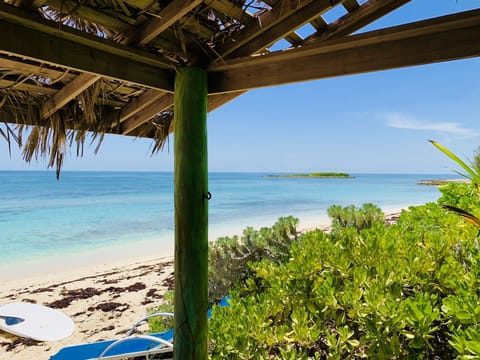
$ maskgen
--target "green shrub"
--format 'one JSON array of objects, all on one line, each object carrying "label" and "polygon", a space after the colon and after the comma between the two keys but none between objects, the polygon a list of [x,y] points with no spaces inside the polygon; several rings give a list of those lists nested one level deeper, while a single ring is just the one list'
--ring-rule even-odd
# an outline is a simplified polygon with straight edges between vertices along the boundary
[{"label": "green shrub", "polygon": [[360,230],[371,227],[375,223],[385,223],[385,215],[379,207],[370,203],[362,204],[362,207],[358,208],[353,205],[345,207],[334,205],[328,208],[327,212],[332,221],[332,225],[333,231],[351,227]]},{"label": "green shrub", "polygon": [[[233,291],[232,307],[215,309],[210,324],[210,346],[212,359],[354,359],[361,358],[384,359],[430,359],[475,358],[478,347],[475,343],[480,321],[480,310],[478,295],[480,268],[480,254],[475,238],[476,229],[471,226],[459,226],[463,221],[453,214],[445,212],[439,204],[430,203],[425,206],[413,207],[401,214],[397,225],[387,226],[377,218],[369,222],[370,226],[357,226],[359,222],[344,222],[347,226],[337,226],[335,233],[328,234],[318,231],[309,232],[291,245],[289,262],[277,262],[266,260],[250,263],[250,276]],[[354,209],[352,218],[358,217],[358,210]]]},{"label": "green shrub", "polygon": [[[263,228],[258,231],[248,227],[241,238],[223,238],[211,246],[210,259],[211,286],[217,299],[229,292],[232,296],[230,307],[215,307],[209,324],[209,349],[211,359],[473,359],[480,358],[480,248],[477,237],[477,229],[452,212],[445,211],[439,203],[429,203],[402,211],[397,223],[387,226],[379,208],[371,204],[360,207],[333,207],[328,210],[334,224],[333,232],[311,231],[298,238],[296,228],[298,219],[282,218],[271,228]],[[475,208],[478,195],[467,186],[447,185],[440,201]]]},{"label": "green shrub", "polygon": [[[174,327],[174,317],[166,317],[161,316],[150,318],[148,322],[151,332],[161,332],[166,331]],[[148,309],[148,314],[158,313],[156,312],[173,313],[174,311],[174,291],[167,291],[164,295],[164,303],[154,308]]]},{"label": "green shrub", "polygon": [[290,244],[298,238],[297,228],[299,220],[291,216],[279,218],[277,222],[270,228],[264,227],[259,230],[255,230],[249,227],[244,230],[241,238],[236,236],[219,238],[217,241],[210,244],[209,255],[209,298],[211,304],[217,303],[221,298],[227,294],[229,290],[234,284],[247,278],[249,274],[249,270],[248,263],[258,261],[262,259],[269,259],[273,261],[280,261],[288,259],[289,254]]}]

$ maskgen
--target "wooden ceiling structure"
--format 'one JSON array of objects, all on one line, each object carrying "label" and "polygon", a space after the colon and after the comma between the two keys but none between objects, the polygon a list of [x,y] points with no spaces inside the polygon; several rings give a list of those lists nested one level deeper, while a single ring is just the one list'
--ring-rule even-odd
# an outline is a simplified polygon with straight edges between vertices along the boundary
[{"label": "wooden ceiling structure", "polygon": [[[435,18],[362,33],[356,33],[369,24],[411,1],[409,0],[21,0],[0,0],[0,125],[0,136],[25,143],[24,156],[28,159],[40,153],[50,153],[50,164],[60,166],[66,144],[82,144],[88,132],[101,135],[107,133],[152,138],[158,151],[169,134],[175,129],[175,164],[176,238],[176,267],[177,289],[185,289],[185,298],[175,302],[176,313],[186,317],[176,324],[175,358],[206,359],[206,320],[197,314],[206,308],[205,288],[188,291],[197,282],[206,282],[195,277],[200,265],[205,276],[206,206],[206,134],[203,127],[188,131],[193,111],[211,111],[227,103],[250,89],[288,83],[480,56],[480,9]],[[183,69],[201,69],[203,80],[182,83]],[[200,249],[193,244],[198,236],[202,237]],[[200,307],[190,308],[190,303],[201,303]],[[190,249],[186,255],[180,252],[185,248]],[[24,130],[29,139],[21,139]],[[203,139],[195,139],[197,130]],[[201,190],[194,187],[201,182]],[[198,152],[204,153],[198,161]],[[199,168],[191,164],[202,163]],[[198,190],[203,196],[198,200]]]},{"label": "wooden ceiling structure", "polygon": [[[180,66],[200,66],[208,71],[208,111],[216,109],[249,89],[301,81],[470,57],[479,55],[480,9],[356,35],[351,34],[410,1],[408,0],[372,0],[359,2],[355,0],[170,0],[0,0],[0,76],[0,121],[13,124],[46,125],[56,115],[61,115],[64,128],[161,139],[172,130],[174,72]],[[83,106],[77,106],[86,92],[95,100],[90,121],[81,122]],[[322,16],[333,9],[341,8],[343,15],[328,23]],[[310,31],[310,35],[302,37],[297,30],[303,27]],[[277,42],[276,52],[269,48]]]}]

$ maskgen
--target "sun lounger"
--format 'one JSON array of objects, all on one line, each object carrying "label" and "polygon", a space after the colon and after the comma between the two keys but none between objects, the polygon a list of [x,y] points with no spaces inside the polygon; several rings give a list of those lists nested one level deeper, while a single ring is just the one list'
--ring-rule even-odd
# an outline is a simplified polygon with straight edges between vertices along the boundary
[{"label": "sun lounger", "polygon": [[[108,340],[84,344],[68,346],[63,348],[57,353],[50,358],[50,360],[116,360],[128,358],[133,358],[141,356],[148,356],[156,354],[169,353],[173,352],[173,337],[174,333],[172,328],[165,332],[146,335],[137,335],[133,334],[138,326],[149,319],[155,316],[173,316],[173,314],[167,313],[155,313],[147,316],[137,321],[127,333],[125,337],[114,340]],[[219,306],[229,306],[227,296],[220,301]],[[211,308],[208,311],[208,317],[211,317]]]}]

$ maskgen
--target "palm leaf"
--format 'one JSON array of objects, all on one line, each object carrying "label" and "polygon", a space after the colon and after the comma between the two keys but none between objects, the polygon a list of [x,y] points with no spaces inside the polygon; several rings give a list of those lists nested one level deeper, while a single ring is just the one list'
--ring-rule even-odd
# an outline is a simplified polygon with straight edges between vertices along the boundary
[{"label": "palm leaf", "polygon": [[445,147],[439,143],[435,141],[431,140],[429,140],[432,144],[449,157],[453,160],[466,171],[469,175],[466,175],[461,173],[457,171],[455,171],[456,173],[469,179],[474,183],[475,183],[477,187],[480,186],[480,175],[478,171],[475,171],[475,169],[468,165],[453,153]]},{"label": "palm leaf", "polygon": [[465,219],[466,221],[475,226],[480,227],[480,219],[472,214],[464,210],[454,206],[448,205],[442,205],[445,209],[449,210],[459,215]]}]

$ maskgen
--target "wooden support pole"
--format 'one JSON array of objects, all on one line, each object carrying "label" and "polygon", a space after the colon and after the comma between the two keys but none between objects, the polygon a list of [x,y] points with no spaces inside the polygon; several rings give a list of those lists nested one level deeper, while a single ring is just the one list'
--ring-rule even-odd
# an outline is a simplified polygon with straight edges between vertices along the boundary
[{"label": "wooden support pole", "polygon": [[175,212],[175,320],[174,359],[206,360],[208,356],[207,350],[208,268],[208,179],[206,123],[207,105],[207,73],[203,69],[188,67],[177,69],[175,81],[174,104],[174,140]]}]

